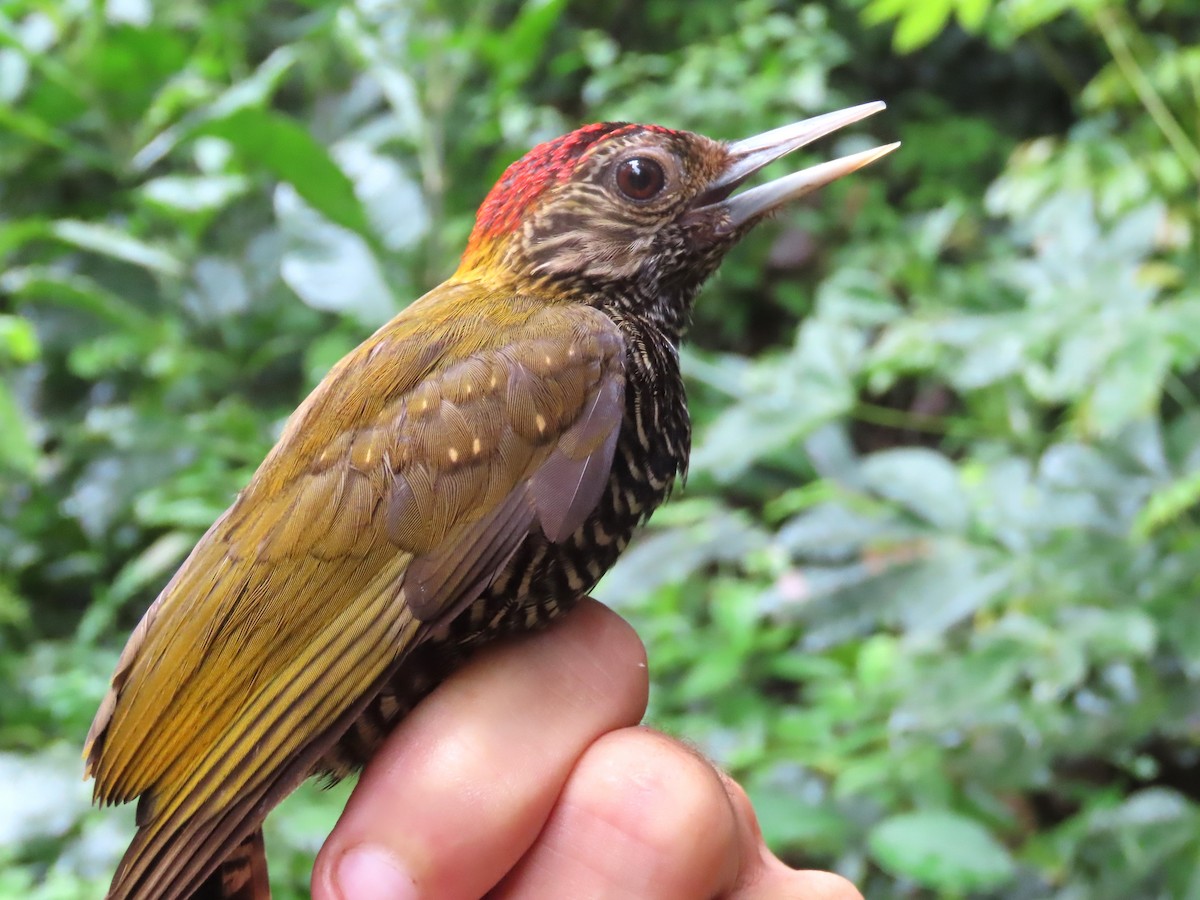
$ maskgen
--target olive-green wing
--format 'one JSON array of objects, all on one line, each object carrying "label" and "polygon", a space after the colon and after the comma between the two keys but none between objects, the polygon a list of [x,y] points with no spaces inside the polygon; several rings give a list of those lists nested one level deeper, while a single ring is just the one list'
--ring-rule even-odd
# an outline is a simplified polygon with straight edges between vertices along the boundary
[{"label": "olive-green wing", "polygon": [[139,797],[138,832],[114,879],[109,897],[166,900],[185,896],[306,775],[417,641],[478,596],[533,528],[558,542],[575,531],[595,506],[607,482],[623,409],[624,342],[612,320],[586,307],[550,306],[521,298],[467,305],[458,293],[427,297],[386,327],[336,367],[292,417],[279,443],[231,508],[209,530],[139,624],[119,661],[112,690],[96,716],[85,751],[97,799],[110,804]]}]

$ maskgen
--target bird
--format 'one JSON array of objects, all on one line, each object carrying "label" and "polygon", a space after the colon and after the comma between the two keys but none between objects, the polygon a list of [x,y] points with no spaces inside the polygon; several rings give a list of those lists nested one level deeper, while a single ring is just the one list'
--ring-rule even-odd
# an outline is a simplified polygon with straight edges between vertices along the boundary
[{"label": "bird", "polygon": [[752,175],[784,155],[885,108],[873,101],[730,142],[656,125],[607,122],[587,125],[537,146],[507,168],[481,204],[460,263],[449,279],[401,311],[336,364],[289,418],[277,443],[233,502],[202,537],[129,636],[84,744],[85,771],[102,806],[137,801],[136,832],[112,879],[107,900],[265,900],[270,897],[261,827],[267,812],[310,775],[340,779],[360,770],[396,723],[471,653],[493,639],[546,626],[588,593],[687,470],[691,431],[678,352],[699,289],[742,235],[795,199],[877,160],[899,146],[892,143],[824,162],[739,191]]}]

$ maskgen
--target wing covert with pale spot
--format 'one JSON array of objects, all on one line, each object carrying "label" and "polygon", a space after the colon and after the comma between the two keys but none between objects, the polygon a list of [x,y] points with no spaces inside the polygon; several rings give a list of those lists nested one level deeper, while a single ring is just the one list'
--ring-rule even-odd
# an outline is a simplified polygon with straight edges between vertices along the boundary
[{"label": "wing covert with pale spot", "polygon": [[416,316],[400,315],[339,364],[290,419],[278,444],[231,508],[208,531],[130,637],[88,739],[87,758],[98,800],[109,803],[139,798],[139,831],[115,879],[112,898],[177,897],[308,773],[315,761],[413,645],[476,598],[534,528],[559,542],[574,532],[597,505],[607,482],[624,406],[624,342],[614,322],[595,310],[518,297],[465,303],[470,287],[451,285],[420,300],[422,332],[415,332]]}]

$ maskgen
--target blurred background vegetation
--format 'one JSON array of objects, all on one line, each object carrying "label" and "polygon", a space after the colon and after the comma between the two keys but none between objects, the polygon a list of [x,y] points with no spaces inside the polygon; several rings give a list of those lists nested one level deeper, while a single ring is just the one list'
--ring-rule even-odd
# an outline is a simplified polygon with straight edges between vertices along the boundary
[{"label": "blurred background vegetation", "polygon": [[[477,204],[504,166],[534,143],[592,119],[648,120],[731,139],[852,103],[885,98],[890,111],[813,150],[813,159],[902,138],[903,150],[759,232],[734,253],[701,300],[686,361],[697,438],[690,481],[603,585],[602,596],[635,622],[648,646],[655,681],[650,722],[695,741],[748,785],[772,846],[793,863],[837,868],[873,897],[1200,898],[1200,197],[1200,11],[1193,0],[848,0],[803,4],[757,0],[455,0],[9,0],[0,4],[0,811],[0,897],[97,898],[131,832],[131,810],[91,811],[78,748],[128,628],[265,454],[287,415],[340,354],[453,269]],[[311,860],[346,794],[310,788],[267,823],[282,898],[303,896]]]}]

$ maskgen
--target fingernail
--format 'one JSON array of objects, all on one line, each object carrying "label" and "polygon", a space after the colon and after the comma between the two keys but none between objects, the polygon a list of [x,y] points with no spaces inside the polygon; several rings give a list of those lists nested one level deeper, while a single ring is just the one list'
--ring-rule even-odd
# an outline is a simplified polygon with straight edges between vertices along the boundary
[{"label": "fingernail", "polygon": [[379,846],[362,845],[353,848],[344,853],[337,865],[337,878],[338,888],[344,900],[417,900],[417,891],[412,879],[398,860]]}]

